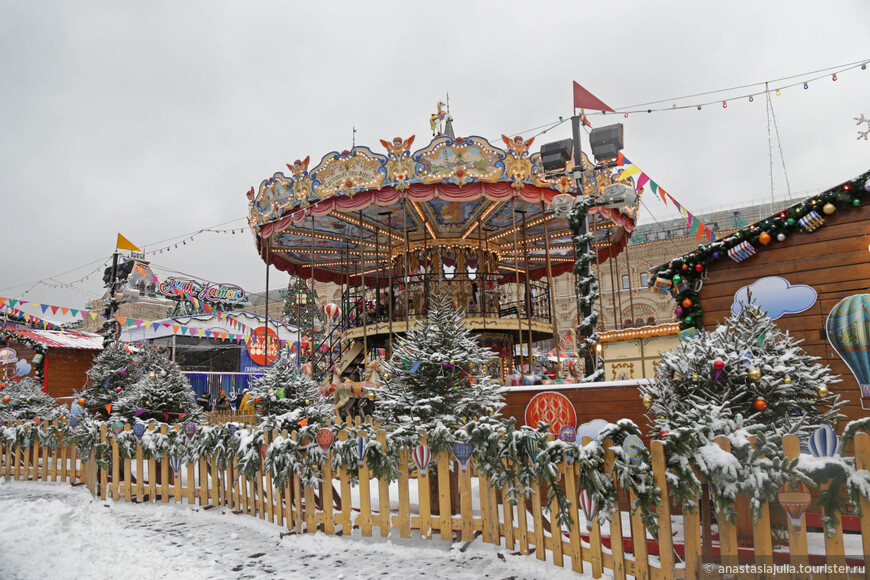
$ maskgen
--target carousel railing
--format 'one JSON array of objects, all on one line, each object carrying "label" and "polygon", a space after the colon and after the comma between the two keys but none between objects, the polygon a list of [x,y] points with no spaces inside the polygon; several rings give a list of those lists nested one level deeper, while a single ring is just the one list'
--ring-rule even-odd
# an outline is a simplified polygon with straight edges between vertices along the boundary
[{"label": "carousel railing", "polygon": [[315,345],[312,354],[312,364],[313,378],[319,381],[326,375],[341,358],[343,353],[342,346],[342,336],[346,327],[344,324],[346,317],[342,316],[325,335],[320,344]]},{"label": "carousel railing", "polygon": [[548,323],[552,321],[552,308],[548,282],[531,280],[528,285],[521,284],[519,298],[513,289],[498,282],[504,278],[500,275],[488,274],[471,277],[467,274],[442,275],[434,274],[419,274],[408,277],[407,281],[395,280],[391,288],[387,286],[363,289],[359,287],[349,288],[342,297],[342,322],[347,329],[390,321],[390,302],[392,298],[392,321],[421,318],[428,315],[432,296],[445,293],[451,297],[455,306],[466,311],[467,317],[506,318],[528,319]]}]

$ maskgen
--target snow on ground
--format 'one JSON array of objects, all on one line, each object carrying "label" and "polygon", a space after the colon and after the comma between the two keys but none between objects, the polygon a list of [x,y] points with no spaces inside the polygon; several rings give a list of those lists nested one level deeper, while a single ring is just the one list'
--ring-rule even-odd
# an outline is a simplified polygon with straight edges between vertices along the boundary
[{"label": "snow on ground", "polygon": [[479,538],[462,554],[457,545],[438,540],[400,539],[395,532],[393,538],[332,537],[322,534],[281,536],[282,528],[247,515],[233,515],[229,510],[158,504],[107,503],[93,498],[85,488],[56,483],[12,482],[0,482],[0,577],[5,580],[105,578],[192,579],[282,579],[339,578],[348,580],[377,578],[475,580],[483,578],[508,579],[588,580],[591,576],[571,573],[569,558],[565,558],[567,569],[540,562],[533,556],[512,556],[504,549],[482,543]]}]

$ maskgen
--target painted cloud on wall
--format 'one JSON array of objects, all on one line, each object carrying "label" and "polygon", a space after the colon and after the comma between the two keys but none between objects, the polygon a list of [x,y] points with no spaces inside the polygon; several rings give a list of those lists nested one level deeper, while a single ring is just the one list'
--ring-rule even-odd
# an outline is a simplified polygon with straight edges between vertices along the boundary
[{"label": "painted cloud on wall", "polygon": [[736,315],[740,312],[742,305],[747,302],[747,292],[751,293],[754,304],[767,313],[770,318],[774,320],[786,314],[798,313],[808,309],[817,301],[817,293],[812,287],[805,285],[791,285],[784,277],[763,277],[751,285],[740,288],[736,294],[731,309],[732,313]]}]

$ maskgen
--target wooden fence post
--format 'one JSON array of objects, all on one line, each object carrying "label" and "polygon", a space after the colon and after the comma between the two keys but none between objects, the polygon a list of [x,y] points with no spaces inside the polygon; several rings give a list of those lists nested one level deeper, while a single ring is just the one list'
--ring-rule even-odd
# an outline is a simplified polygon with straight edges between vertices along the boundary
[{"label": "wooden fence post", "polygon": [[664,452],[664,442],[660,440],[651,442],[651,453],[653,473],[656,487],[660,489],[662,504],[658,511],[659,517],[659,529],[658,533],[659,549],[659,557],[661,564],[661,570],[664,577],[673,577],[675,564],[672,537],[672,529],[670,513],[671,508],[668,490],[667,477],[667,467]]},{"label": "wooden fence post", "polygon": [[[380,513],[379,522],[380,533],[382,537],[389,537],[391,526],[391,515],[389,493],[390,482],[386,479],[378,479],[379,505],[379,509]],[[377,440],[381,445],[382,449],[386,452],[387,448],[386,433],[384,429],[378,429],[377,434]],[[324,498],[324,506],[327,499]]]},{"label": "wooden fence post", "polygon": [[[735,523],[728,521],[724,513],[718,512],[717,517],[720,539],[720,562],[726,566],[738,566],[738,561],[737,527]],[[731,453],[731,448],[730,440],[726,437],[720,436],[715,439],[715,442],[724,452]]]},{"label": "wooden fence post", "polygon": [[[866,470],[870,469],[870,435],[864,432],[860,432],[854,437],[856,465],[857,469]],[[863,552],[865,556],[865,562],[870,553],[870,503],[865,497],[861,496],[860,501],[861,514],[860,522]],[[870,577],[870,567],[866,572],[867,576]]]},{"label": "wooden fence post", "polygon": [[[611,515],[610,530],[614,580],[626,580],[624,545],[622,539],[622,529],[621,512],[618,500],[616,503],[615,510]],[[613,469],[615,461],[615,457],[611,448],[613,444],[612,440],[608,439],[604,443],[605,454],[604,455],[604,465],[605,473],[610,473],[615,489],[619,490],[618,481]]]},{"label": "wooden fence post", "polygon": [[[802,516],[799,528],[788,522],[789,540],[789,549],[792,565],[799,568],[800,566],[809,564],[808,547],[806,531],[806,519]],[[795,435],[786,435],[783,439],[783,449],[785,457],[790,459],[794,459],[798,457],[800,453],[800,441]]]},{"label": "wooden fence post", "polygon": [[[359,523],[362,536],[371,536],[372,532],[371,503],[370,476],[367,463],[364,459],[358,469],[359,477],[360,513],[357,519]],[[358,437],[365,433],[362,431],[355,431]]]}]

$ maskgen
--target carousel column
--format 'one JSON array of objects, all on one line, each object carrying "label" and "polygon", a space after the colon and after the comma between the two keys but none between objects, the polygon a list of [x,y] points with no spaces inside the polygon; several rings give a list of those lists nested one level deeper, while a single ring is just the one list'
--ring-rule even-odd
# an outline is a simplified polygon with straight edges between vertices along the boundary
[{"label": "carousel column", "polygon": [[358,211],[359,221],[359,232],[360,236],[359,241],[360,273],[360,284],[362,300],[361,305],[361,311],[363,326],[363,364],[366,364],[368,354],[367,343],[367,313],[365,277],[365,261],[363,249],[363,225],[362,210]]},{"label": "carousel column", "polygon": [[482,227],[481,220],[478,219],[477,230],[478,228],[478,270],[477,277],[479,285],[479,307],[483,323],[483,329],[486,330],[486,313],[487,289],[486,284],[487,280],[486,275],[486,269],[487,257],[483,250],[482,237]]},{"label": "carousel column", "polygon": [[269,324],[269,276],[270,272],[269,263],[269,258],[271,243],[270,244],[271,237],[267,237],[264,243],[264,251],[266,267],[265,286],[266,284],[265,295],[265,310],[264,314],[265,322],[265,349],[266,357],[265,362],[268,363],[269,332],[268,334]]},{"label": "carousel column", "polygon": [[529,259],[526,232],[526,210],[519,210],[522,216],[522,230],[524,259],[525,279],[524,285],[525,287],[525,300],[528,328],[528,348],[529,370],[531,375],[533,358],[532,349],[533,338],[532,323],[532,310],[534,307],[531,294],[531,284],[529,266]]},{"label": "carousel column", "polygon": [[392,276],[393,271],[392,264],[392,226],[391,224],[392,212],[383,212],[381,215],[387,214],[388,224],[387,236],[388,244],[387,256],[388,278],[388,290],[387,294],[388,306],[388,322],[389,344],[390,351],[388,356],[384,356],[387,360],[391,359],[393,342],[393,304],[394,292]]},{"label": "carousel column", "polygon": [[[515,265],[516,309],[517,310],[518,334],[518,339],[520,346],[520,369],[524,364],[524,358],[522,354],[523,335],[522,326],[522,318],[519,311],[521,301],[519,277],[519,259],[516,253],[517,245],[517,230],[515,202],[516,198],[514,195],[511,200],[512,207],[513,231],[513,250]],[[531,370],[531,362],[528,369]],[[527,354],[531,355],[531,351]]]},{"label": "carousel column", "polygon": [[[550,252],[547,219],[543,221],[544,230],[545,252],[545,258],[548,281],[548,296],[549,304],[548,308],[552,321],[557,362],[557,368],[561,370],[561,365],[559,347],[559,330],[557,316],[555,310],[555,291],[550,258]],[[541,203],[542,217],[544,214],[545,208],[545,204],[542,198]]]},{"label": "carousel column", "polygon": [[406,334],[410,329],[410,260],[410,252],[407,225],[408,214],[405,199],[402,200],[403,210],[403,214],[404,252],[404,270],[405,274],[404,285],[405,318],[406,330]]},{"label": "carousel column", "polygon": [[[312,211],[311,218],[311,293],[312,301],[315,291],[315,281],[314,277],[315,259],[315,248],[314,244],[315,236],[315,229],[314,216]],[[315,359],[314,344],[314,319],[312,319],[312,327],[309,331],[310,334],[309,338],[311,350],[309,361],[313,363]],[[314,374],[313,366],[312,368],[312,374]],[[316,307],[316,304],[311,305]]]},{"label": "carousel column", "polygon": [[632,274],[630,262],[629,257],[629,240],[626,240],[626,243],[624,251],[627,268],[629,285],[628,283],[629,298],[630,308],[630,313],[633,323],[636,324],[635,313],[632,292],[633,294],[632,281]]}]

